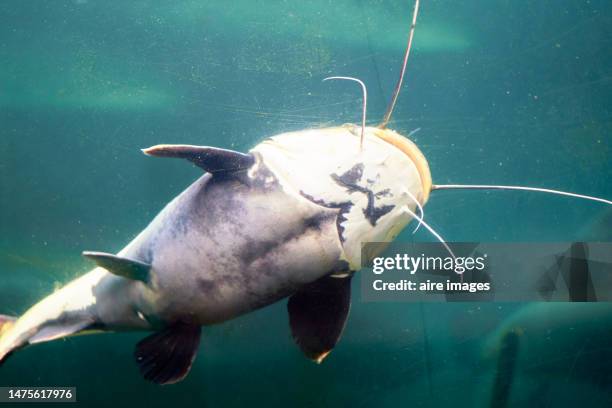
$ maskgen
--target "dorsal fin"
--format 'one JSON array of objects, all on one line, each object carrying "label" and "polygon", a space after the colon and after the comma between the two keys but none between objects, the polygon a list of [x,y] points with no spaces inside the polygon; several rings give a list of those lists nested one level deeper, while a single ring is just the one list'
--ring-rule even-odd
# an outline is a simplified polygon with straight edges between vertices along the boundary
[{"label": "dorsal fin", "polygon": [[134,280],[138,280],[147,283],[149,279],[149,272],[151,268],[151,265],[132,259],[120,257],[116,255],[102,252],[84,251],[83,256],[94,261],[99,266],[118,276]]},{"label": "dorsal fin", "polygon": [[230,150],[204,146],[184,145],[165,145],[163,144],[150,147],[141,151],[146,154],[151,156],[160,157],[182,158],[188,160],[209,173],[218,173],[239,171],[248,169],[254,162],[254,157],[250,154],[246,154]]}]

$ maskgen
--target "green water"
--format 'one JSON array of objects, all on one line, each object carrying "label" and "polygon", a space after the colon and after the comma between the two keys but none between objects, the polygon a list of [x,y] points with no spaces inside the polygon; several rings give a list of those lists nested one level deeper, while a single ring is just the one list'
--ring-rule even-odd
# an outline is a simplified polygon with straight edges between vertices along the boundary
[{"label": "green water", "polygon": [[[172,198],[202,173],[186,162],[146,158],[138,149],[160,143],[202,144],[245,151],[265,137],[287,131],[360,121],[360,96],[356,84],[321,82],[328,75],[349,75],[361,78],[369,86],[368,123],[378,123],[396,80],[412,10],[412,2],[395,0],[283,1],[65,1],[29,2],[8,0],[0,4],[0,313],[17,315],[46,294],[91,267],[80,255],[81,250],[118,251]],[[351,315],[340,344],[320,367],[304,358],[290,338],[284,301],[217,327],[205,328],[199,354],[189,377],[178,385],[160,387],[142,381],[132,357],[133,346],[144,334],[111,334],[78,337],[34,346],[15,354],[0,369],[0,385],[76,386],[79,402],[86,406],[134,405],[261,406],[489,406],[498,361],[485,350],[512,327],[527,327],[519,348],[508,406],[612,406],[612,308],[604,305],[440,304],[362,303],[356,281]],[[406,82],[390,127],[404,134],[420,127],[413,138],[428,158],[435,183],[496,183],[547,187],[612,198],[611,133],[612,61],[609,50],[612,39],[612,5],[605,1],[422,1]],[[612,240],[612,217],[603,205],[560,197],[514,192],[448,192],[433,194],[426,208],[426,219],[449,241],[541,241]],[[432,240],[423,228],[413,236],[409,227],[400,240]]]}]

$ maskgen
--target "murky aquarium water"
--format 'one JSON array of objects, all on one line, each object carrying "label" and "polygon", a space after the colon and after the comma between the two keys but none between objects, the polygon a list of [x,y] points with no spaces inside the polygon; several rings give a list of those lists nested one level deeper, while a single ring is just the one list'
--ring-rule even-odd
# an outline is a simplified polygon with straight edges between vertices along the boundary
[{"label": "murky aquarium water", "polygon": [[[166,1],[70,0],[35,2],[8,0],[0,3],[0,385],[5,406],[33,397],[26,390],[72,387],[77,404],[89,407],[128,406],[192,406],[215,407],[271,406],[436,407],[612,407],[612,304],[604,302],[484,301],[366,301],[359,270],[360,243],[394,239],[398,242],[578,243],[612,242],[612,84],[612,3],[603,0],[515,1],[421,1],[404,80],[389,124],[379,127],[398,80],[415,10],[413,0]],[[533,191],[437,188],[454,184],[522,186],[560,190],[605,199],[600,201]],[[361,148],[362,90],[354,80],[322,80],[334,76],[358,77],[367,87],[367,116]],[[268,141],[270,136],[307,130]]]}]

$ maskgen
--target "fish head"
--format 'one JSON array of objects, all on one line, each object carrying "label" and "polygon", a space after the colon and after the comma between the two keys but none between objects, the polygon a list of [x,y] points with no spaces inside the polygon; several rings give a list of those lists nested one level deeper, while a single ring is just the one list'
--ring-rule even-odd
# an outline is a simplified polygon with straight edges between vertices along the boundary
[{"label": "fish head", "polygon": [[292,194],[324,207],[338,209],[338,237],[342,245],[344,255],[352,270],[360,269],[362,242],[391,242],[415,216],[428,199],[432,183],[428,163],[419,148],[411,141],[393,130],[370,127],[364,128],[363,143],[361,143],[361,128],[352,124],[337,127],[310,129],[273,136],[259,144],[251,151],[272,171],[287,194]]}]

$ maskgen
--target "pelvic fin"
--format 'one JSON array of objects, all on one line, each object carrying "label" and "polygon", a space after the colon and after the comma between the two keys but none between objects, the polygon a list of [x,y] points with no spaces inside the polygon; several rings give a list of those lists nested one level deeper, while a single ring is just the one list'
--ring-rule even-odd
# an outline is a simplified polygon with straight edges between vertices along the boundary
[{"label": "pelvic fin", "polygon": [[116,275],[133,280],[138,280],[148,284],[151,265],[135,260],[127,258],[123,258],[116,255],[102,252],[84,251],[83,256],[94,261],[99,266]]},{"label": "pelvic fin", "polygon": [[346,322],[350,307],[350,291],[351,277],[341,278],[335,278],[331,276],[327,276],[310,284],[290,297],[288,304],[289,320],[293,338],[306,356],[317,363],[321,363],[334,347],[340,338]]},{"label": "pelvic fin", "polygon": [[177,323],[147,337],[142,340],[137,344],[134,355],[141,373],[146,380],[159,384],[171,384],[181,381],[189,372],[197,354],[202,330],[199,326]]}]

